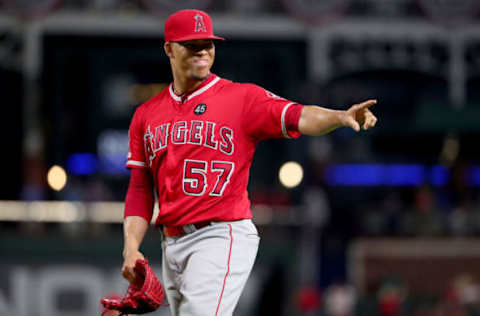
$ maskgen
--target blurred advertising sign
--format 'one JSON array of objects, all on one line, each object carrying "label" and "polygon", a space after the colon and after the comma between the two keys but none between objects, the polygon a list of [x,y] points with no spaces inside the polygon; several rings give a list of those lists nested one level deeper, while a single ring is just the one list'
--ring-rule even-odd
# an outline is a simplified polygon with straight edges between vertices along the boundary
[{"label": "blurred advertising sign", "polygon": [[22,18],[30,19],[45,16],[56,8],[60,6],[62,0],[4,0],[3,6],[5,10],[13,13],[13,14]]},{"label": "blurred advertising sign", "polygon": [[166,14],[171,13],[178,10],[185,9],[198,9],[202,10],[207,8],[213,0],[186,0],[182,1],[174,0],[140,0],[148,9],[152,11],[152,13],[159,14],[165,13]]},{"label": "blurred advertising sign", "polygon": [[[2,273],[0,277],[1,282],[0,289],[0,315],[31,316],[72,316],[99,315],[99,302],[101,297],[113,294],[122,294],[129,284],[120,277],[120,266],[108,269],[99,266],[66,264],[58,265],[46,264],[41,266],[23,265],[0,265]],[[152,266],[157,275],[161,277],[161,266]],[[169,315],[168,309],[160,309],[158,315]]]},{"label": "blurred advertising sign", "polygon": [[455,24],[464,23],[474,18],[478,14],[480,7],[480,2],[477,0],[418,0],[420,6],[429,17],[444,24]]},{"label": "blurred advertising sign", "polygon": [[[121,267],[116,265],[105,267],[105,261],[98,265],[92,264],[56,264],[46,262],[42,264],[0,264],[0,315],[29,316],[73,316],[100,315],[100,298],[107,296],[123,296],[128,286],[128,282],[121,277]],[[240,303],[237,309],[238,315],[251,315],[258,302],[256,301],[265,281],[264,277],[270,269],[259,265],[254,268],[247,284],[245,292],[240,299]],[[158,309],[154,314],[158,316],[171,316],[169,308],[164,307]],[[158,278],[162,279],[161,265],[151,265]]]},{"label": "blurred advertising sign", "polygon": [[343,14],[348,8],[352,0],[325,0],[321,1],[311,0],[282,0],[283,5],[292,16],[305,20],[310,23],[316,24],[320,24],[335,18]]}]

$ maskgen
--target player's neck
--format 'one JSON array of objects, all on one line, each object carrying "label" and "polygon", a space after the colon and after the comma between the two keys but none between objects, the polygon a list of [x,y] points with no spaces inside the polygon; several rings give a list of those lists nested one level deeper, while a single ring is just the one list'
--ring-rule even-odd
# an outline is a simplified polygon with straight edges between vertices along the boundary
[{"label": "player's neck", "polygon": [[203,79],[192,79],[184,77],[174,75],[174,79],[173,86],[175,94],[176,94],[180,96],[186,94],[195,90],[206,80],[207,80],[210,75]]}]

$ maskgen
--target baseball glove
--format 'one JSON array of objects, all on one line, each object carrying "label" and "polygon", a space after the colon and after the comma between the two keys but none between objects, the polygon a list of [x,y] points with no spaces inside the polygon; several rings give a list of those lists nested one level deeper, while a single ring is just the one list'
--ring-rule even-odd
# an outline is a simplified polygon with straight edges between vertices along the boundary
[{"label": "baseball glove", "polygon": [[102,298],[101,303],[104,307],[106,311],[111,310],[116,310],[120,312],[120,315],[135,314],[143,314],[155,311],[164,301],[166,296],[162,285],[149,265],[147,259],[141,260],[140,259],[136,261],[134,269],[138,277],[134,283],[130,283],[125,296],[122,298]]}]

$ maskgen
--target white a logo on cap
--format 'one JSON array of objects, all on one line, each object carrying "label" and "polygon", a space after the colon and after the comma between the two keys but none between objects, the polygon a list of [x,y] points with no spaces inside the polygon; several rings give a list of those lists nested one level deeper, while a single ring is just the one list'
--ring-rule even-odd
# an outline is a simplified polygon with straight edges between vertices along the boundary
[{"label": "white a logo on cap", "polygon": [[206,28],[203,18],[203,16],[199,14],[198,14],[194,16],[195,20],[195,32],[205,32],[207,31]]}]

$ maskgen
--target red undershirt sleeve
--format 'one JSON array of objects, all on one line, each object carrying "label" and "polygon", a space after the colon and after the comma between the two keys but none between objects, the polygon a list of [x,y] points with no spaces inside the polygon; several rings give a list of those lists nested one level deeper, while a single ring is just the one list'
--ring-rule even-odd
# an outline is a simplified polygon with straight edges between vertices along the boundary
[{"label": "red undershirt sleeve", "polygon": [[153,214],[154,197],[153,192],[153,180],[148,170],[144,168],[133,168],[131,171],[130,181],[125,201],[124,218],[131,216],[140,216],[147,220],[148,224],[151,221]]}]

